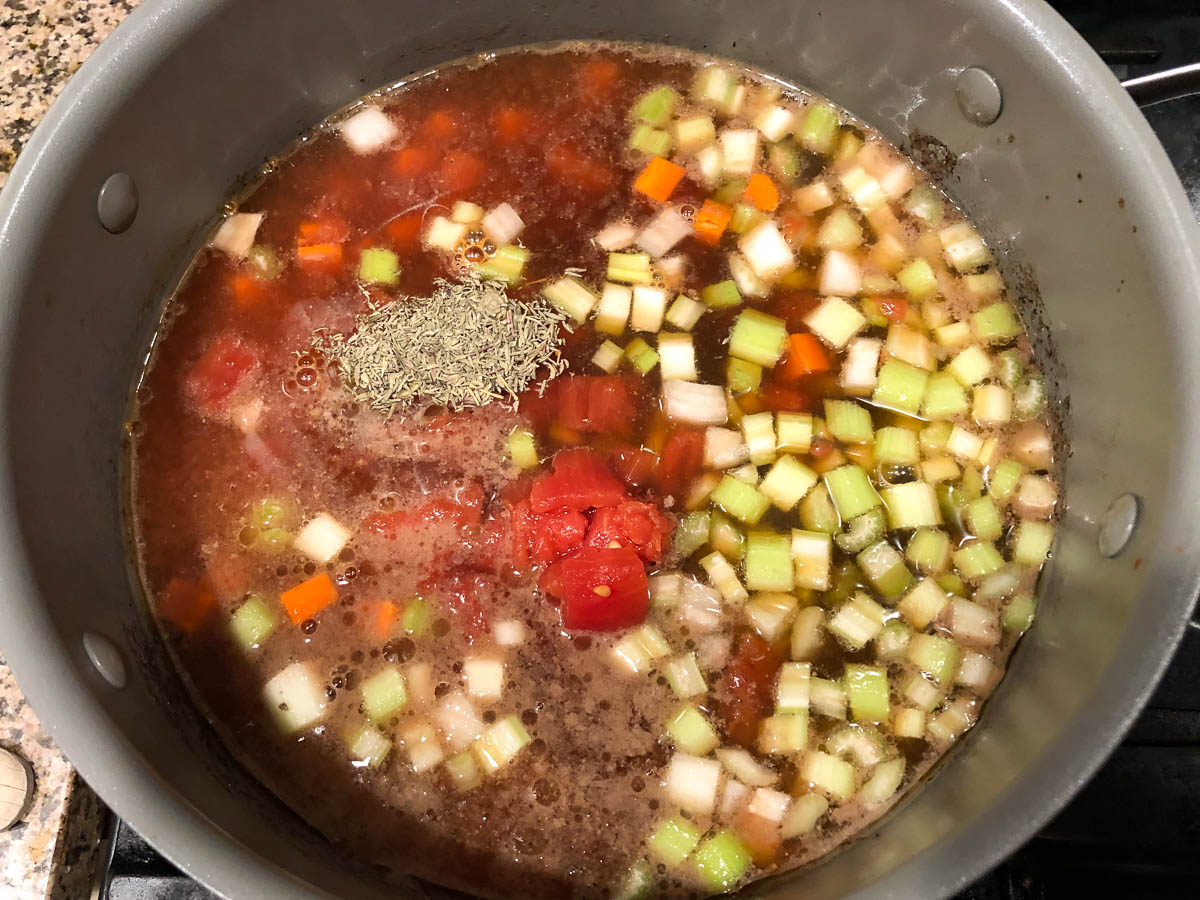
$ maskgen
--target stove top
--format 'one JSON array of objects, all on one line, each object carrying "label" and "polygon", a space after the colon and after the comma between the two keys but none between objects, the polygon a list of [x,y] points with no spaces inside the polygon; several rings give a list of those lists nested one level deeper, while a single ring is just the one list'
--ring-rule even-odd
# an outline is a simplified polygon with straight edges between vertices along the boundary
[{"label": "stove top", "polygon": [[[1200,873],[1200,618],[1195,615],[1162,683],[1128,736],[1092,781],[1058,817],[1001,865],[956,896],[955,900],[1056,900],[1079,897],[1153,897],[1165,899],[1197,896]],[[1121,79],[1200,61],[1200,1],[1189,0],[1061,0],[1052,4],[1081,32]],[[111,830],[111,859],[100,893],[100,900],[218,900],[215,895],[182,874],[125,824],[115,820]],[[1176,167],[1198,218],[1200,214],[1200,95],[1153,106],[1144,112]]]}]

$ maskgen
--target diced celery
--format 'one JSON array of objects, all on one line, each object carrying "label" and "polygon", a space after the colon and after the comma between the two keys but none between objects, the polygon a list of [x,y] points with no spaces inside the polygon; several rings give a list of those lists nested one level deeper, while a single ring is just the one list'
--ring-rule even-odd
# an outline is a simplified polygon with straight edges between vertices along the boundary
[{"label": "diced celery", "polygon": [[508,437],[508,447],[511,460],[521,469],[536,467],[540,463],[533,433],[527,429],[519,428],[511,432]]},{"label": "diced celery", "polygon": [[729,343],[730,354],[743,360],[767,367],[772,367],[779,361],[788,338],[786,323],[782,319],[753,310],[745,310],[738,315],[730,332]]},{"label": "diced celery", "polygon": [[796,136],[805,148],[817,153],[826,154],[832,152],[840,123],[838,112],[830,106],[820,103],[809,106],[804,116],[802,124]]},{"label": "diced celery", "polygon": [[990,474],[988,486],[988,494],[997,500],[1002,502],[1007,500],[1015,489],[1024,471],[1022,465],[1014,460],[1004,460],[996,465]]},{"label": "diced celery", "polygon": [[903,621],[896,619],[887,622],[876,639],[876,656],[882,661],[895,661],[903,658],[913,633],[913,628]]},{"label": "diced celery", "polygon": [[476,272],[482,279],[500,281],[510,285],[519,282],[525,266],[529,258],[529,250],[524,248],[511,245],[507,245],[499,248],[493,256],[476,267]]},{"label": "diced celery", "polygon": [[846,664],[843,681],[851,715],[854,721],[874,723],[886,722],[890,714],[888,682],[886,668],[854,664]]},{"label": "diced celery", "polygon": [[685,576],[678,572],[661,572],[649,577],[648,582],[650,600],[653,607],[660,609],[672,609],[679,605],[682,598],[682,593]]},{"label": "diced celery", "polygon": [[894,529],[911,529],[938,525],[942,523],[936,492],[930,484],[923,482],[909,482],[884,488],[879,492],[887,509],[890,526]]},{"label": "diced celery", "polygon": [[924,629],[942,612],[949,600],[944,590],[931,578],[923,578],[896,604],[899,611],[915,628]]},{"label": "diced celery", "polygon": [[923,672],[943,684],[949,683],[956,674],[961,654],[959,646],[952,640],[938,635],[919,633],[914,635],[909,644],[906,658]]},{"label": "diced celery", "polygon": [[370,768],[375,769],[379,768],[385,760],[392,747],[392,742],[386,738],[374,727],[370,725],[365,725],[357,732],[352,735],[348,742],[350,756],[356,766],[365,765]]},{"label": "diced celery", "polygon": [[964,595],[966,592],[965,582],[954,572],[947,572],[937,575],[936,579],[939,585],[947,592],[958,595]]},{"label": "diced celery", "polygon": [[791,510],[818,481],[818,476],[810,468],[789,455],[783,455],[774,464],[760,483],[759,490],[779,509],[786,512]]},{"label": "diced celery", "polygon": [[836,541],[840,549],[849,554],[856,554],[883,538],[887,528],[886,518],[882,510],[877,507],[854,518],[848,523],[846,532],[836,535]]},{"label": "diced celery", "polygon": [[756,466],[772,464],[777,458],[776,448],[777,444],[775,430],[774,415],[768,411],[744,416],[741,422],[742,430],[749,455],[750,462]]},{"label": "diced celery", "polygon": [[683,331],[690,331],[697,323],[705,311],[705,305],[689,296],[681,294],[672,303],[665,314],[665,321],[672,326]]},{"label": "diced celery", "polygon": [[945,368],[965,387],[970,387],[983,381],[990,374],[992,366],[992,359],[979,345],[972,345],[959,352]]},{"label": "diced celery", "polygon": [[808,709],[804,709],[793,713],[779,713],[761,720],[760,725],[757,746],[760,752],[772,755],[789,755],[805,750],[807,743]]},{"label": "diced celery", "polygon": [[928,678],[920,673],[912,673],[906,678],[901,686],[900,695],[905,701],[923,712],[929,712],[943,700],[944,690]]},{"label": "diced celery", "polygon": [[667,725],[667,733],[679,749],[695,756],[705,756],[719,745],[719,738],[715,731],[701,712],[691,705],[684,705]]},{"label": "diced celery", "polygon": [[941,219],[943,211],[943,203],[940,197],[928,186],[924,184],[919,184],[909,193],[904,205],[906,210],[931,225],[935,224]]},{"label": "diced celery", "polygon": [[735,835],[731,831],[722,830],[706,840],[695,853],[694,864],[704,885],[712,892],[726,892],[745,876],[750,869],[753,861],[749,852]]},{"label": "diced celery", "polygon": [[872,775],[862,786],[857,796],[865,803],[872,806],[884,803],[892,797],[898,789],[903,780],[906,764],[904,757],[898,756],[877,765]]},{"label": "diced celery", "polygon": [[715,142],[716,138],[715,126],[711,117],[705,113],[676,120],[673,124],[675,142],[683,153],[692,153]]},{"label": "diced celery", "polygon": [[370,719],[377,721],[382,720],[404,707],[408,699],[406,681],[398,667],[391,666],[386,668],[364,681],[361,688],[363,710]]},{"label": "diced celery", "polygon": [[700,290],[700,298],[708,306],[714,308],[721,308],[739,306],[742,302],[742,298],[734,281],[726,280],[705,287]]},{"label": "diced celery", "polygon": [[279,624],[279,617],[272,609],[264,597],[256,593],[252,593],[231,617],[230,626],[237,644],[245,651],[250,651],[260,646]]},{"label": "diced celery", "polygon": [[748,185],[748,180],[739,178],[725,182],[713,195],[712,200],[731,207],[742,199]]},{"label": "diced celery", "polygon": [[896,273],[896,278],[912,299],[922,300],[935,295],[937,291],[937,284],[936,277],[928,262],[923,259],[917,259],[905,266]]},{"label": "diced celery", "polygon": [[788,535],[762,531],[751,531],[747,536],[745,567],[746,589],[760,591],[787,591],[792,589],[794,582],[792,552]]},{"label": "diced celery", "polygon": [[1044,381],[1040,375],[1031,374],[1025,383],[1016,390],[1013,397],[1013,410],[1018,419],[1026,420],[1036,417],[1044,409],[1046,402],[1046,390]]},{"label": "diced celery", "polygon": [[730,70],[715,66],[703,68],[698,74],[693,89],[693,94],[697,99],[714,104],[728,115],[733,116],[737,114],[745,95],[745,87],[739,84],[737,75]]},{"label": "diced celery", "polygon": [[274,527],[285,527],[290,517],[290,510],[284,502],[273,498],[266,498],[255,504],[251,512],[251,519],[254,526],[260,529],[266,529]]},{"label": "diced celery", "polygon": [[841,522],[837,511],[831,501],[827,487],[823,484],[818,484],[806,494],[800,505],[800,519],[805,529],[830,535],[837,533],[841,528]]},{"label": "diced celery", "polygon": [[608,281],[629,284],[650,284],[653,280],[650,255],[646,253],[624,252],[609,252],[606,277]]},{"label": "diced celery", "polygon": [[854,464],[842,466],[824,474],[824,481],[838,513],[843,521],[848,521],[877,506],[882,505],[882,500],[871,484],[867,472]]},{"label": "diced celery", "polygon": [[476,741],[473,749],[477,760],[483,769],[488,772],[494,772],[511,762],[524,747],[531,743],[531,739],[517,715],[509,715],[494,724],[486,730],[481,738]]},{"label": "diced celery", "polygon": [[396,284],[400,277],[400,268],[397,254],[385,248],[372,247],[364,249],[360,254],[359,280],[366,283],[387,284]]},{"label": "diced celery", "polygon": [[950,422],[935,422],[923,428],[919,435],[919,443],[923,454],[930,457],[937,456],[945,451],[946,444],[953,427]]},{"label": "diced celery", "polygon": [[474,759],[469,751],[464,751],[448,758],[445,762],[446,770],[456,789],[461,792],[472,790],[482,784],[482,778]]},{"label": "diced celery", "polygon": [[761,383],[763,370],[762,366],[732,356],[727,359],[726,366],[727,387],[736,394],[759,390]]},{"label": "diced celery", "polygon": [[776,711],[780,713],[791,713],[808,710],[810,697],[811,662],[786,662],[781,665],[776,692]]},{"label": "diced celery", "polygon": [[659,355],[644,339],[637,337],[632,340],[625,349],[625,356],[634,367],[643,374],[647,374],[659,363]]},{"label": "diced celery", "polygon": [[700,559],[700,566],[706,573],[711,583],[726,601],[733,603],[742,603],[749,597],[745,588],[738,579],[737,574],[725,556],[718,552],[714,552]]},{"label": "diced celery", "polygon": [[1040,568],[1044,563],[1050,551],[1054,534],[1053,526],[1048,523],[1029,520],[1022,520],[1017,526],[1013,543],[1013,559],[1017,564]]},{"label": "diced celery", "polygon": [[916,465],[920,458],[917,433],[911,429],[893,426],[887,426],[876,431],[874,451],[876,462],[900,465]]},{"label": "diced celery", "polygon": [[800,778],[811,783],[837,799],[847,799],[853,794],[855,785],[855,769],[852,764],[835,756],[819,751],[810,751],[806,753],[800,769]]},{"label": "diced celery", "polygon": [[1011,307],[1006,302],[997,302],[975,312],[972,317],[972,328],[977,338],[986,342],[1001,342],[1009,340],[1020,334],[1021,326]]},{"label": "diced celery", "polygon": [[897,737],[920,739],[924,737],[926,715],[924,711],[908,707],[900,707],[895,710],[892,719],[892,732]]},{"label": "diced celery", "polygon": [[653,126],[659,127],[669,122],[679,98],[678,91],[667,85],[662,85],[642,95],[635,103],[631,112],[633,118]]},{"label": "diced celery", "polygon": [[804,318],[804,323],[816,334],[826,342],[839,350],[845,347],[851,338],[867,325],[867,320],[860,311],[847,301],[838,296],[825,297],[818,306]]},{"label": "diced celery", "polygon": [[619,336],[624,330],[628,321],[632,300],[632,289],[626,285],[606,282],[602,290],[593,327],[598,331]]},{"label": "diced celery", "polygon": [[965,519],[972,535],[983,540],[993,541],[999,538],[1003,532],[1003,525],[999,511],[991,498],[984,496],[969,502],[965,509]]},{"label": "diced celery", "polygon": [[792,533],[792,554],[796,586],[816,590],[826,590],[829,586],[831,559],[831,540],[829,534],[812,531],[794,529]]},{"label": "diced celery", "polygon": [[727,517],[719,511],[713,511],[711,515],[708,541],[714,550],[719,552],[732,562],[740,562],[745,552],[745,537],[741,530]]},{"label": "diced celery", "polygon": [[881,367],[872,397],[873,403],[915,416],[921,408],[922,402],[927,393],[927,386],[936,376],[932,376],[926,371],[896,358],[889,358]]},{"label": "diced celery", "polygon": [[778,412],[776,416],[776,432],[777,448],[780,452],[797,453],[807,453],[811,448],[811,442],[813,434],[813,417],[808,413]]},{"label": "diced celery", "polygon": [[635,673],[642,673],[649,670],[656,660],[668,655],[671,649],[665,638],[655,626],[646,624],[617,643],[613,649],[613,654],[620,663]]},{"label": "diced celery", "polygon": [[734,205],[728,225],[728,230],[735,234],[745,234],[765,219],[765,214],[754,206],[743,202],[740,202]]},{"label": "diced celery", "polygon": [[1033,621],[1035,613],[1035,600],[1031,595],[1019,594],[1010,599],[1003,612],[1002,623],[1004,630],[1022,633],[1027,630]]},{"label": "diced celery", "polygon": [[979,384],[972,390],[972,416],[976,422],[982,425],[1005,425],[1012,419],[1012,393],[999,384]]},{"label": "diced celery", "polygon": [[1004,563],[1003,558],[990,541],[982,540],[974,540],[963,545],[953,553],[955,567],[963,578],[973,581],[1000,569]]},{"label": "diced celery", "polygon": [[[770,643],[780,636],[789,623],[796,610],[797,599],[788,592],[761,592],[756,594],[746,606],[745,610],[747,618],[753,628]],[[791,590],[790,584],[787,590]]]},{"label": "diced celery", "polygon": [[592,361],[598,368],[610,374],[616,371],[624,357],[625,353],[624,349],[610,340],[605,340],[593,354]]},{"label": "diced celery", "polygon": [[830,620],[827,627],[830,632],[841,639],[853,649],[859,649],[864,646],[882,630],[885,613],[884,608],[862,593],[857,593],[842,605]]},{"label": "diced celery", "polygon": [[910,539],[906,549],[906,560],[920,571],[927,573],[936,573],[942,571],[949,562],[950,546],[949,534],[934,528],[919,528]]},{"label": "diced celery", "polygon": [[682,557],[688,557],[708,541],[710,525],[710,514],[706,511],[689,513],[680,520],[676,528],[674,539],[675,550]]},{"label": "diced celery", "polygon": [[629,147],[633,150],[655,156],[666,156],[671,146],[671,136],[667,131],[642,123],[634,127],[629,140]]},{"label": "diced celery", "polygon": [[428,603],[422,597],[413,597],[406,606],[401,621],[402,630],[411,637],[422,637],[429,631],[432,617]]},{"label": "diced celery", "polygon": [[816,714],[842,720],[846,718],[846,703],[844,691],[840,683],[813,676],[810,683],[810,714]]},{"label": "diced celery", "polygon": [[1016,389],[1024,382],[1024,366],[1019,351],[1010,349],[997,354],[994,361],[997,376],[1002,384],[1011,390]]},{"label": "diced celery", "polygon": [[694,653],[687,653],[668,661],[665,667],[663,673],[672,689],[680,699],[685,699],[707,691],[707,686],[697,663]]},{"label": "diced celery", "polygon": [[931,419],[949,419],[966,412],[969,407],[966,391],[954,376],[945,370],[930,375],[925,392],[922,414]]},{"label": "diced celery", "polygon": [[769,164],[778,176],[786,183],[794,183],[800,173],[800,159],[795,149],[789,142],[779,141],[771,146],[768,153]]},{"label": "diced celery", "polygon": [[712,501],[727,513],[745,524],[754,525],[760,520],[770,505],[770,500],[756,488],[726,475],[711,495]]},{"label": "diced celery", "polygon": [[682,864],[695,849],[701,839],[702,833],[692,822],[678,817],[674,817],[662,823],[647,840],[647,849],[650,855],[660,860],[668,866],[674,867]]},{"label": "diced celery", "polygon": [[579,323],[584,322],[598,302],[597,296],[579,280],[569,276],[565,276],[542,289],[542,295],[555,306]]},{"label": "diced celery", "polygon": [[867,409],[852,400],[825,399],[824,404],[825,416],[828,428],[833,437],[841,442],[862,444],[871,442],[874,436],[871,417]]},{"label": "diced celery", "polygon": [[856,558],[857,563],[872,584],[882,596],[889,599],[900,596],[911,584],[912,576],[899,552],[887,541],[880,541],[860,553]]}]

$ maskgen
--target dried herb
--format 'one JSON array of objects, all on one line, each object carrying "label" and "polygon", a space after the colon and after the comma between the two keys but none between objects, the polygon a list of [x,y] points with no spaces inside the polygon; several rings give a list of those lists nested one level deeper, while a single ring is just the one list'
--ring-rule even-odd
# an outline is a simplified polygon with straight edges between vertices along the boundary
[{"label": "dried herb", "polygon": [[318,333],[314,337],[316,345],[337,363],[354,398],[385,414],[421,406],[443,406],[455,411],[496,402],[516,408],[517,394],[531,386],[542,371],[544,383],[564,370],[567,362],[561,358],[559,326],[565,317],[539,299],[523,303],[509,296],[501,284],[470,279],[459,282],[437,281],[432,297],[402,297],[356,317],[356,329],[351,335]]}]

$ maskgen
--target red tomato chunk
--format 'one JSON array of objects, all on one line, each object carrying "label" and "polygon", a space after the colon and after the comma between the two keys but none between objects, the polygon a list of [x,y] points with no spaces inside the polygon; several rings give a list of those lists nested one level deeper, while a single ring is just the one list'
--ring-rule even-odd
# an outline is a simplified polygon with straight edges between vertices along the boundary
[{"label": "red tomato chunk", "polygon": [[530,503],[534,512],[543,513],[562,508],[578,510],[616,505],[626,498],[624,487],[612,474],[596,451],[586,448],[574,448],[561,451],[554,458],[553,473],[534,484],[530,496]]},{"label": "red tomato chunk", "polygon": [[671,521],[652,504],[635,501],[626,501],[617,506],[596,510],[585,541],[587,547],[611,548],[614,544],[634,550],[645,563],[657,563],[662,559],[665,543],[673,528]]},{"label": "red tomato chunk", "polygon": [[259,360],[256,351],[240,342],[236,337],[226,335],[217,339],[193,366],[186,376],[185,383],[187,392],[206,409],[213,411],[235,391],[241,382],[258,364]]},{"label": "red tomato chunk", "polygon": [[738,640],[717,691],[720,712],[724,720],[726,733],[736,742],[746,748],[753,748],[757,739],[759,720],[770,712],[772,701],[772,689],[775,676],[782,661],[763,638],[753,633],[744,633]]},{"label": "red tomato chunk", "polygon": [[648,581],[642,561],[634,551],[626,548],[598,548],[585,547],[561,563],[562,621],[565,628],[575,630],[615,630],[640,624],[645,618],[649,604]]}]

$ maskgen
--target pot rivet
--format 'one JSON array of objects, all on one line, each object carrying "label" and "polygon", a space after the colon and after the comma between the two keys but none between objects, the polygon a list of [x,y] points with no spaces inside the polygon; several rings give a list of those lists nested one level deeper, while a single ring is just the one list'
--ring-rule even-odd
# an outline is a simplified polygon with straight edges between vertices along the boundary
[{"label": "pot rivet", "polygon": [[981,126],[991,125],[999,118],[1004,104],[1000,87],[993,75],[980,67],[968,67],[960,72],[956,80],[955,89],[957,102],[961,112],[968,121]]},{"label": "pot rivet", "polygon": [[1140,501],[1137,495],[1132,493],[1126,493],[1120,495],[1113,500],[1099,522],[1097,537],[1097,547],[1101,557],[1110,558],[1117,556],[1126,546],[1134,533],[1140,514]]},{"label": "pot rivet", "polygon": [[82,641],[86,655],[101,677],[113,687],[119,689],[125,687],[127,682],[126,667],[120,651],[112,640],[98,633],[89,631],[84,633]]},{"label": "pot rivet", "polygon": [[121,171],[110,176],[101,187],[97,199],[97,212],[100,223],[109,233],[118,234],[124,232],[132,225],[138,210],[138,195],[136,185],[131,176]]}]

